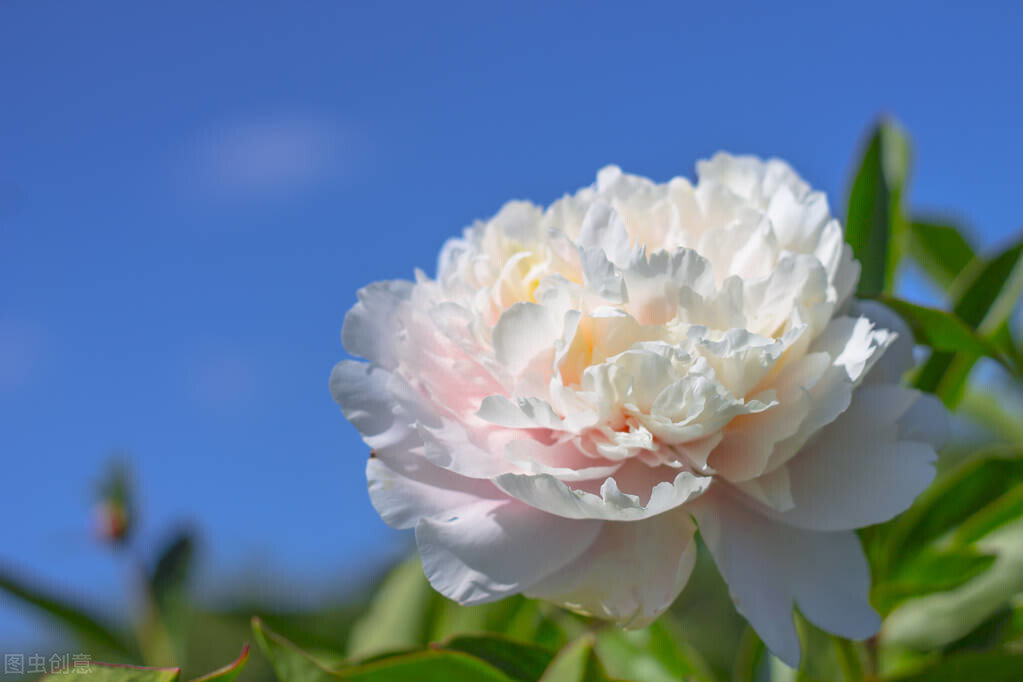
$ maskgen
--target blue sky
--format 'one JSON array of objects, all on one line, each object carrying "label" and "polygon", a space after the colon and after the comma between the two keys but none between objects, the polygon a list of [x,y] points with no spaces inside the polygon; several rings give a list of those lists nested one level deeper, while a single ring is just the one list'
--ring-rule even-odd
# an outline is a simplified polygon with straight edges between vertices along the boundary
[{"label": "blue sky", "polygon": [[[0,509],[0,563],[114,613],[124,607],[125,568],[90,537],[92,487],[111,451],[130,452],[144,507],[142,535],[154,539],[181,521],[201,529],[203,581],[212,588],[242,573],[309,600],[398,553],[408,539],[380,523],[365,494],[365,448],[329,397],[326,377],[343,354],[338,332],[357,288],[375,279],[409,277],[416,266],[432,270],[442,240],[514,197],[547,202],[590,181],[607,162],[661,180],[691,172],[695,161],[719,149],[785,157],[841,211],[853,152],[871,121],[882,111],[897,115],[915,139],[918,163],[912,193],[915,207],[966,218],[983,246],[1004,242],[1021,228],[1023,128],[1020,123],[1023,8],[1019,3],[662,3],[512,3],[194,2],[156,3],[8,0],[0,4],[0,450],[5,465]],[[46,631],[30,613],[0,598],[0,641],[38,637]]]}]

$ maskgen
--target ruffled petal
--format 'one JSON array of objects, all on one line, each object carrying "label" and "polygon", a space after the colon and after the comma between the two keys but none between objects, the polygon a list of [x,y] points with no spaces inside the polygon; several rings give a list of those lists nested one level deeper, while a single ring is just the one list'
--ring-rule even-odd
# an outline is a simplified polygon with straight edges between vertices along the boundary
[{"label": "ruffled petal", "polygon": [[614,477],[607,478],[600,487],[599,494],[576,488],[571,488],[564,482],[550,475],[504,474],[495,478],[495,484],[510,495],[532,506],[558,516],[573,519],[599,519],[619,521],[635,521],[651,517],[677,507],[702,494],[710,484],[711,477],[697,476],[687,471],[682,471],[675,476],[673,481],[661,481],[653,486],[646,502],[638,495],[621,491]]},{"label": "ruffled petal", "polygon": [[342,342],[348,353],[365,359],[387,369],[392,369],[396,364],[393,341],[401,326],[400,321],[396,313],[402,303],[409,299],[414,283],[404,280],[392,280],[375,282],[357,292],[358,302],[346,314],[342,330]]}]

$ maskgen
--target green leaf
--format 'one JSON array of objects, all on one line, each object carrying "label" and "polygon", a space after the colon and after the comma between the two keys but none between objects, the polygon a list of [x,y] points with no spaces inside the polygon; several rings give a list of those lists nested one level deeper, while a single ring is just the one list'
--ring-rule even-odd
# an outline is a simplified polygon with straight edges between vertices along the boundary
[{"label": "green leaf", "polygon": [[[1023,241],[1019,241],[989,261],[975,259],[963,272],[955,284],[956,293],[953,313],[984,339],[996,338],[1000,330],[1007,322],[1023,288]],[[918,373],[915,384],[919,389],[935,393],[950,407],[954,407],[961,399],[964,385],[972,367],[984,353],[964,351],[957,353],[937,353],[931,356]],[[995,343],[989,342],[990,347],[998,347]]]},{"label": "green leaf", "polygon": [[249,644],[245,644],[239,656],[232,662],[214,671],[193,680],[193,682],[228,682],[236,678],[244,668],[248,660],[250,652]]},{"label": "green leaf", "polygon": [[714,677],[698,652],[686,643],[684,634],[676,624],[665,615],[657,621],[644,629],[631,630],[609,627],[599,630],[595,647],[601,661],[606,665],[608,673],[618,678],[641,680],[645,682],[673,682],[679,678],[697,682],[714,682]]},{"label": "green leaf", "polygon": [[899,677],[889,678],[890,682],[1006,682],[1023,679],[1023,655],[999,652],[985,652],[981,653],[967,653],[945,657],[938,662],[918,671]]},{"label": "green leaf", "polygon": [[43,679],[55,681],[64,679],[83,680],[90,682],[178,682],[180,678],[180,668],[159,668],[94,662],[90,662],[87,669],[83,671],[72,669],[50,674]]},{"label": "green leaf", "polygon": [[515,680],[482,659],[456,650],[434,649],[409,653],[381,656],[357,665],[333,668],[269,629],[257,618],[253,618],[252,626],[255,637],[281,682],[326,682],[332,680],[351,680],[361,682],[395,682],[412,679],[422,682],[511,682]]},{"label": "green leaf", "polygon": [[19,579],[12,574],[0,568],[0,589],[56,619],[85,644],[96,647],[102,650],[129,656],[134,654],[133,648],[117,633],[111,628],[105,625],[96,617],[79,607],[71,605],[59,598],[29,584]]},{"label": "green leaf", "polygon": [[958,228],[947,224],[915,219],[910,223],[908,246],[909,253],[932,279],[944,289],[948,289],[960,274],[975,257],[974,250]]},{"label": "green leaf", "polygon": [[366,613],[353,627],[348,644],[347,653],[349,657],[366,657],[389,651],[421,646],[428,641],[431,617],[441,599],[425,579],[418,557],[412,557],[397,566],[384,580],[378,589]]},{"label": "green leaf", "polygon": [[304,682],[323,682],[338,678],[327,666],[283,637],[272,631],[257,617],[253,617],[251,624],[254,637],[270,664],[280,682],[288,682],[300,680]]},{"label": "green leaf", "polygon": [[156,651],[168,647],[172,648],[175,659],[179,662],[185,660],[189,609],[188,582],[191,573],[194,550],[194,540],[189,532],[181,532],[173,537],[160,554],[153,569],[150,580],[151,593],[155,612],[152,616],[159,623],[152,623],[150,630],[154,638],[167,638],[169,643],[154,642],[151,648]]},{"label": "green leaf", "polygon": [[911,561],[903,565],[896,576],[887,581],[881,582],[872,590],[871,601],[882,614],[888,613],[901,602],[930,593],[950,590],[960,586],[988,569],[993,564],[995,557],[968,547],[955,547],[943,551],[932,549],[923,552]]},{"label": "green leaf", "polygon": [[441,644],[435,646],[440,650],[458,651],[475,656],[501,671],[511,679],[526,682],[534,682],[539,679],[554,657],[554,652],[543,647],[497,635],[466,635],[456,636]]},{"label": "green leaf", "polygon": [[954,528],[991,502],[1007,492],[1014,486],[1023,482],[1023,445],[991,448],[977,453],[942,475],[906,512],[889,526],[885,539],[886,554],[892,573],[904,561],[941,536]]},{"label": "green leaf", "polygon": [[[411,680],[418,682],[511,682],[514,678],[509,677],[496,668],[476,657],[457,651],[445,651],[430,650],[385,658],[361,665],[337,671],[335,675],[340,679],[361,682],[405,682]],[[282,678],[282,682],[305,678]]]},{"label": "green leaf", "polygon": [[560,651],[541,676],[540,682],[606,682],[611,680],[594,651],[595,639],[592,634],[588,633],[573,641]]},{"label": "green leaf", "polygon": [[917,343],[928,346],[937,351],[964,352],[979,356],[986,355],[1004,363],[1005,359],[993,344],[977,335],[972,329],[954,314],[939,309],[916,304],[887,295],[880,295],[875,298],[894,310],[905,320],[912,330]]},{"label": "green leaf", "polygon": [[910,164],[909,141],[895,122],[885,120],[877,124],[863,153],[850,191],[846,223],[846,238],[862,268],[857,294],[861,297],[868,297],[893,290],[895,268],[902,252],[906,229],[901,204]]},{"label": "green leaf", "polygon": [[884,642],[924,650],[947,645],[965,636],[1006,606],[1009,599],[1023,590],[1023,519],[1018,519],[988,534],[976,543],[977,550],[996,556],[992,566],[961,586],[949,591],[931,594],[904,602],[886,617],[884,627]]}]

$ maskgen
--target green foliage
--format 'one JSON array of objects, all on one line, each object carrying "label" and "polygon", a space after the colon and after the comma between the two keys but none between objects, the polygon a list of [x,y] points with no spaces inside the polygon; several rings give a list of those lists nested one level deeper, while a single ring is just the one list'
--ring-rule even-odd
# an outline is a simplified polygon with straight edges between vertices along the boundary
[{"label": "green foliage", "polygon": [[905,242],[906,224],[902,207],[902,200],[909,173],[910,151],[908,139],[894,121],[882,120],[873,129],[854,178],[847,205],[846,238],[862,268],[857,294],[863,298],[891,292],[894,286],[895,270]]},{"label": "green foliage", "polygon": [[[112,682],[176,682],[217,666],[242,642],[253,637],[261,654],[250,657],[247,645],[235,662],[195,679],[298,682],[406,680],[456,682],[598,682],[610,680],[720,682],[998,680],[1023,679],[1023,418],[1023,351],[1009,323],[1023,289],[1023,240],[991,256],[980,252],[960,227],[946,220],[907,219],[911,154],[909,139],[896,122],[884,119],[872,128],[852,174],[846,237],[863,269],[857,296],[879,300],[904,318],[929,357],[911,381],[958,410],[957,440],[942,456],[936,481],[909,510],[889,522],[860,531],[873,575],[872,602],[884,619],[880,635],[867,642],[852,642],[821,631],[796,612],[794,621],[805,652],[798,671],[773,658],[738,613],[702,542],[689,584],[675,604],[651,626],[630,631],[519,596],[488,604],[461,608],[430,588],[417,556],[397,565],[370,590],[353,589],[316,609],[271,608],[257,600],[223,608],[196,604],[190,590],[196,542],[191,533],[176,534],[152,556],[134,547],[135,498],[124,466],[114,466],[99,487],[100,536],[141,578],[133,631],[108,624],[114,621],[0,570],[0,589],[58,622],[81,650],[117,662],[143,662],[151,668],[96,664],[85,679]],[[943,290],[946,308],[919,305],[896,295],[897,273],[909,257]],[[999,383],[974,380],[970,371],[983,358],[993,359],[1001,369]]]},{"label": "green foliage", "polygon": [[[976,258],[960,272],[951,290],[954,300],[952,312],[990,345],[1002,352],[1008,349],[1010,358],[1014,358],[1014,348],[1004,340],[1011,337],[1007,323],[1023,289],[1023,240],[1008,248],[988,261]],[[970,371],[984,352],[966,344],[954,349],[942,348],[931,356],[919,371],[915,383],[917,387],[936,394],[950,407],[956,406],[960,400]]]},{"label": "green foliage", "polygon": [[975,257],[974,249],[963,234],[962,230],[952,225],[915,218],[910,225],[908,253],[941,288],[946,289],[952,286],[956,279]]}]

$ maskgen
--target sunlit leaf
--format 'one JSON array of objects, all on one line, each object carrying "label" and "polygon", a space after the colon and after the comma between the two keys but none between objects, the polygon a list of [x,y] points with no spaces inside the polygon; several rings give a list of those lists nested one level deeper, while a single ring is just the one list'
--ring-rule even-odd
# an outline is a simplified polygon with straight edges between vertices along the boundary
[{"label": "sunlit leaf", "polygon": [[592,634],[587,634],[578,638],[569,644],[559,652],[540,678],[540,682],[603,682],[611,680],[597,656],[594,649],[595,639]]},{"label": "sunlit leaf", "polygon": [[886,120],[877,124],[864,150],[850,191],[846,223],[846,238],[862,268],[857,294],[863,298],[892,291],[895,268],[904,246],[906,229],[901,204],[910,164],[910,152],[908,140],[896,123]]},{"label": "sunlit leaf", "polygon": [[383,652],[424,645],[428,641],[431,616],[439,598],[424,577],[421,564],[417,557],[413,557],[397,565],[378,588],[366,613],[353,627],[349,640],[347,651],[349,657],[357,658],[375,655]]},{"label": "sunlit leaf", "polygon": [[974,250],[958,228],[948,224],[919,219],[914,219],[910,224],[908,244],[909,253],[931,278],[944,289],[948,289],[960,274],[975,257]]},{"label": "sunlit leaf", "polygon": [[923,650],[946,645],[966,635],[1007,604],[1010,598],[1023,590],[1023,518],[992,531],[976,543],[977,550],[997,557],[991,567],[957,588],[904,602],[889,614],[885,621],[882,637],[887,642]]},{"label": "sunlit leaf", "polygon": [[326,665],[285,638],[267,628],[259,618],[252,618],[252,629],[255,640],[270,663],[278,679],[282,682],[288,682],[292,680],[301,680],[305,682],[323,682],[338,678]]},{"label": "sunlit leaf", "polygon": [[925,551],[911,561],[901,566],[897,574],[886,581],[878,583],[872,592],[872,602],[883,614],[889,612],[898,604],[908,599],[935,592],[950,590],[963,584],[988,569],[995,560],[994,556],[980,553],[976,549],[965,547],[955,547],[943,551],[935,550]]},{"label": "sunlit leaf", "polygon": [[928,346],[937,351],[964,352],[977,356],[987,355],[1003,363],[1004,358],[993,344],[977,335],[972,329],[954,314],[935,308],[916,304],[887,295],[881,295],[876,298],[895,311],[905,320],[912,330],[917,343]]},{"label": "sunlit leaf", "polygon": [[236,678],[245,667],[249,657],[250,651],[249,645],[247,643],[243,648],[239,656],[232,662],[218,669],[193,680],[193,682],[228,682]]},{"label": "sunlit leaf", "polygon": [[102,623],[100,619],[80,607],[72,605],[42,589],[32,586],[4,570],[0,568],[0,589],[54,618],[77,637],[85,644],[98,647],[103,650],[130,656],[134,654],[133,648],[115,631]]},{"label": "sunlit leaf", "polygon": [[608,673],[619,678],[641,680],[645,682],[672,682],[681,678],[697,682],[713,682],[714,677],[698,652],[687,643],[683,632],[665,615],[645,629],[627,630],[611,627],[602,629],[597,635],[595,648]]},{"label": "sunlit leaf", "polygon": [[[1023,241],[1019,241],[989,261],[976,259],[962,273],[956,283],[954,314],[984,339],[996,338],[999,330],[1005,325],[1023,289]],[[973,366],[983,354],[975,351],[965,351],[958,353],[936,353],[930,357],[918,373],[915,384],[920,389],[935,393],[949,406],[955,406],[960,400],[966,380]],[[992,347],[998,347],[997,343],[991,342]]]},{"label": "sunlit leaf", "polygon": [[1023,446],[993,447],[977,453],[942,475],[906,512],[889,526],[884,541],[890,570],[896,568],[905,558],[913,556],[924,547],[952,529],[1023,481]]}]

